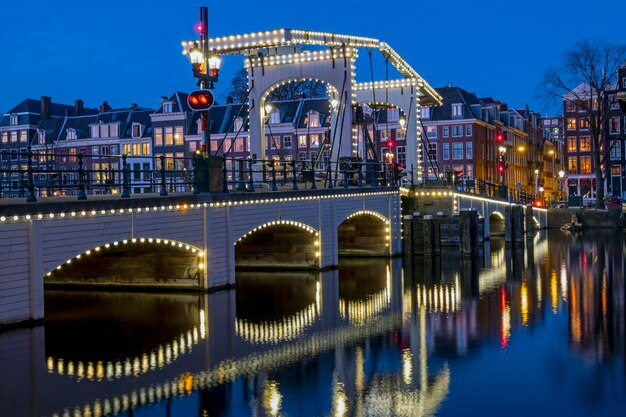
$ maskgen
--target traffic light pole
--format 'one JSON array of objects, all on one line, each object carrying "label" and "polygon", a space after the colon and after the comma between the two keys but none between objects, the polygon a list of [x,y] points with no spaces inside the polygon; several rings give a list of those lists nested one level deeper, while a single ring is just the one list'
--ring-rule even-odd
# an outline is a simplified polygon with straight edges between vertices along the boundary
[{"label": "traffic light pole", "polygon": [[[203,63],[205,71],[208,71],[209,44],[208,37],[208,8],[205,6],[200,6],[200,18],[202,26],[201,40],[204,58],[204,62]],[[210,110],[206,110],[202,112],[203,124],[203,145],[205,153],[209,156],[210,152]],[[200,87],[205,90],[208,87],[206,79],[200,79]]]}]

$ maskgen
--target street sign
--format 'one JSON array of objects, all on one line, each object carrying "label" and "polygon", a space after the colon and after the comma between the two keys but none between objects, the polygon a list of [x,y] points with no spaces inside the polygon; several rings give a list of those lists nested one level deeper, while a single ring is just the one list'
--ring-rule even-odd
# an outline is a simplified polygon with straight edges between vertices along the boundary
[{"label": "street sign", "polygon": [[516,185],[519,190],[523,189],[522,188],[522,185],[519,181]]},{"label": "street sign", "polygon": [[189,106],[191,110],[196,111],[202,111],[209,110],[213,106],[214,102],[214,95],[210,90],[204,89],[200,90],[192,91],[189,95],[187,101]]}]

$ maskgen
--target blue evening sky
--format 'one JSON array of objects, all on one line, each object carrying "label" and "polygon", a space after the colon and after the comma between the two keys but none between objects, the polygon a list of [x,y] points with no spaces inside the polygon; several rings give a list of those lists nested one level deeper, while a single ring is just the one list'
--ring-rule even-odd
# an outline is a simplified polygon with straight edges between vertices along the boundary
[{"label": "blue evening sky", "polygon": [[[626,42],[623,20],[626,15],[626,0],[529,0],[516,2],[488,0],[409,1],[333,0],[297,1],[221,1],[173,0],[45,1],[3,3],[0,30],[0,45],[3,61],[0,67],[0,113],[5,112],[25,98],[37,98],[47,94],[56,102],[72,104],[77,97],[83,99],[86,106],[95,107],[105,100],[114,107],[124,107],[134,103],[144,106],[158,107],[161,98],[177,90],[191,91],[195,86],[190,67],[181,54],[181,41],[195,39],[194,24],[199,18],[199,5],[209,6],[209,36],[219,36],[280,28],[307,29],[375,37],[390,43],[434,88],[450,82],[480,96],[491,96],[518,108],[528,103],[532,109],[545,113],[551,109],[536,96],[536,86],[547,66],[558,64],[562,52],[573,43],[584,38],[597,38],[619,43]],[[232,56],[224,62],[217,90],[218,102],[225,98],[233,72],[242,66],[242,58]],[[371,80],[366,51],[361,51],[356,77],[361,81]],[[376,55],[376,79],[385,79],[383,58]]]}]

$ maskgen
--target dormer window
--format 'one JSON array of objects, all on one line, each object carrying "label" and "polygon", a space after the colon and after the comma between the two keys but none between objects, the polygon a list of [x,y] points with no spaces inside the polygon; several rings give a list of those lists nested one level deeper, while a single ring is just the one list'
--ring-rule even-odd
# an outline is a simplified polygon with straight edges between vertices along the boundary
[{"label": "dormer window", "polygon": [[396,106],[396,108],[391,108],[387,109],[387,114],[388,122],[395,122],[399,121],[399,110]]},{"label": "dormer window", "polygon": [[77,137],[76,130],[72,128],[68,128],[67,131],[67,139],[69,140],[73,140],[77,139]]},{"label": "dormer window", "polygon": [[463,117],[463,111],[462,104],[460,103],[456,103],[451,105],[452,107],[452,117]]},{"label": "dormer window", "polygon": [[163,105],[163,113],[172,113],[172,102],[164,102]]},{"label": "dormer window", "polygon": [[141,130],[142,132],[141,126],[142,128],[141,124],[137,123],[133,123],[132,126],[131,134],[132,138],[137,138],[141,137]]},{"label": "dormer window", "polygon": [[15,114],[11,114],[10,117],[10,125],[12,126],[16,126],[18,123],[18,116]]},{"label": "dormer window", "polygon": [[37,132],[38,141],[37,139],[38,144],[43,145],[46,143],[46,139],[45,130],[41,129],[40,128]]},{"label": "dormer window", "polygon": [[267,121],[271,124],[276,124],[280,123],[281,119],[280,118],[280,111],[276,109],[270,113],[269,121]]},{"label": "dormer window", "polygon": [[237,117],[234,121],[233,130],[234,132],[238,132],[242,129],[243,125],[243,118],[241,117]]},{"label": "dormer window", "polygon": [[430,119],[430,107],[424,107],[420,108],[420,117],[423,119]]},{"label": "dormer window", "polygon": [[320,121],[319,112],[312,110],[310,110],[307,115],[305,122],[305,123],[308,127],[320,127]]}]

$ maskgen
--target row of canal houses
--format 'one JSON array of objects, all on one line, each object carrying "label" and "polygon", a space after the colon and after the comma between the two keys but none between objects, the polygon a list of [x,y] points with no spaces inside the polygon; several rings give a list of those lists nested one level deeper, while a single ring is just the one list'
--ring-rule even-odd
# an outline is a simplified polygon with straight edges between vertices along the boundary
[{"label": "row of canal houses", "polygon": [[[158,191],[162,160],[167,171],[183,172],[181,184],[168,184],[174,188],[186,189],[184,173],[192,170],[192,157],[202,146],[203,131],[199,113],[189,110],[185,93],[177,92],[168,97],[162,97],[158,110],[134,105],[124,108],[111,108],[106,101],[97,108],[86,108],[80,99],[73,105],[59,104],[44,96],[40,100],[26,99],[0,118],[0,196],[22,196],[26,185],[23,173],[28,163],[27,151],[32,149],[34,170],[51,172],[38,185],[40,195],[77,193],[78,172],[81,161],[87,177],[87,192],[92,194],[120,192],[120,169],[125,161],[130,170],[130,189],[134,194]],[[562,148],[558,141],[546,139],[539,115],[526,109],[515,110],[492,98],[481,98],[458,87],[450,85],[436,90],[444,99],[443,106],[421,109],[426,176],[432,179],[451,172],[466,178],[480,178],[497,183],[503,181],[512,188],[517,186],[531,192],[537,179],[532,170],[540,169],[540,183],[548,191],[557,191],[555,180]],[[271,103],[272,109],[266,120],[266,158],[275,160],[329,161],[330,153],[332,108],[328,98],[303,98]],[[233,160],[249,158],[250,143],[247,116],[248,108],[227,98],[227,103],[212,108],[210,114],[210,152]],[[380,159],[404,164],[406,160],[405,131],[400,122],[406,116],[398,108],[372,109],[366,107],[364,111],[365,124]],[[497,171],[498,146],[507,146],[507,169],[502,178]],[[496,134],[507,131],[504,143],[496,143]],[[229,162],[229,175],[233,176],[238,163]],[[359,153],[365,155],[361,139]]]}]

